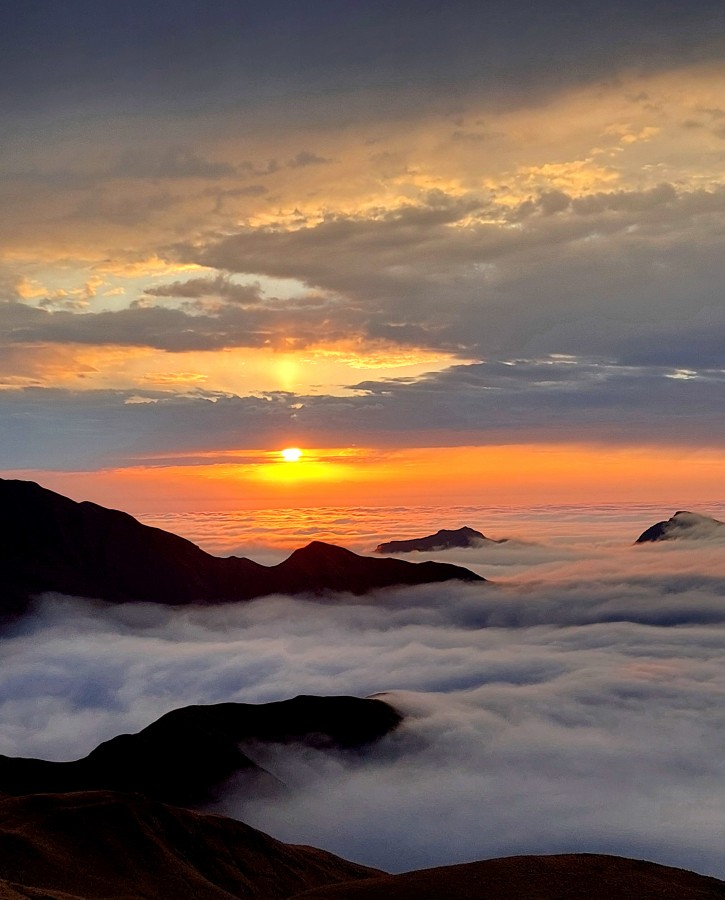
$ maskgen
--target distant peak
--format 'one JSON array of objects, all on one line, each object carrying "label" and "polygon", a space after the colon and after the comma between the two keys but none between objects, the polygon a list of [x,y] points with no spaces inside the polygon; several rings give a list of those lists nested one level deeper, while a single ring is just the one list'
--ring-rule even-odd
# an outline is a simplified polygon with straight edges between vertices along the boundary
[{"label": "distant peak", "polygon": [[711,517],[685,510],[678,510],[670,519],[659,522],[644,531],[634,543],[645,543],[678,539],[714,539],[721,540],[725,532],[724,523]]},{"label": "distant peak", "polygon": [[314,540],[303,547],[296,550],[290,555],[297,558],[302,557],[324,557],[354,555],[350,550],[336,545],[317,540]]},{"label": "distant peak", "polygon": [[488,538],[482,533],[468,526],[463,526],[456,529],[440,529],[434,534],[414,539],[389,541],[378,545],[375,552],[382,553],[434,552],[450,549],[462,549],[480,546],[484,544],[502,543]]}]

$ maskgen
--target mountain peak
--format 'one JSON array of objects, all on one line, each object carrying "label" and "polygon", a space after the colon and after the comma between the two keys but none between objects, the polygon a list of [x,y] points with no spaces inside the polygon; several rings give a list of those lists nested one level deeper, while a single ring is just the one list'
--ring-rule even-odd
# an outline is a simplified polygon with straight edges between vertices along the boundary
[{"label": "mountain peak", "polygon": [[488,538],[482,533],[468,526],[463,526],[457,529],[440,529],[434,534],[407,540],[395,540],[379,544],[375,549],[376,553],[387,554],[392,553],[425,552],[433,552],[451,549],[462,549],[480,546],[484,544],[504,543]]},{"label": "mountain peak", "polygon": [[314,540],[277,566],[264,566],[245,558],[216,558],[180,536],[142,524],[129,514],[88,502],[76,502],[32,482],[0,479],[0,515],[5,520],[7,538],[0,546],[0,569],[4,584],[0,615],[22,614],[31,596],[51,592],[117,602],[141,601],[177,605],[236,602],[276,593],[296,594],[339,590],[359,595],[375,588],[451,580],[482,580],[470,570],[453,566],[432,567],[360,556],[347,549]]},{"label": "mountain peak", "polygon": [[646,529],[636,540],[635,544],[681,539],[692,540],[725,539],[725,523],[713,518],[686,510],[679,510],[669,519],[658,522]]}]

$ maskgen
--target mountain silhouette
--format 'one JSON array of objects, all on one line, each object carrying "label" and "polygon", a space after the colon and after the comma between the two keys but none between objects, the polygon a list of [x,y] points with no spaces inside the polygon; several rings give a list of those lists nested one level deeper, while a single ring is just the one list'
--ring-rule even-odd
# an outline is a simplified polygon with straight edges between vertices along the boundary
[{"label": "mountain silhouette", "polygon": [[430,562],[418,565],[404,561],[363,557],[345,549],[316,541],[297,551],[279,565],[267,567],[245,558],[212,556],[182,537],[141,523],[128,514],[86,501],[79,503],[28,481],[0,479],[0,508],[4,537],[0,547],[0,613],[15,614],[26,611],[31,596],[48,591],[115,602],[146,601],[175,605],[240,601],[275,593],[295,594],[340,591],[362,594],[374,589],[397,585],[412,585],[450,580],[483,581],[481,577],[462,567]]},{"label": "mountain silhouette", "polygon": [[712,518],[688,511],[677,511],[670,519],[658,522],[644,531],[636,540],[634,544],[681,539],[707,539],[714,538],[725,539],[725,523]]},{"label": "mountain silhouette", "polygon": [[216,799],[216,793],[232,776],[249,794],[274,791],[285,786],[243,752],[244,742],[301,743],[325,749],[357,749],[378,739],[397,727],[402,717],[385,701],[344,696],[336,697],[300,696],[284,701],[261,704],[228,703],[184,707],[168,713],[138,733],[120,735],[101,744],[86,757],[66,763],[0,755],[0,794],[54,793],[105,789],[137,792],[154,799],[182,806],[201,807]]},{"label": "mountain silhouette", "polygon": [[382,543],[375,548],[375,552],[383,554],[394,553],[405,553],[417,551],[426,552],[431,552],[450,549],[475,547],[485,543],[504,543],[506,540],[495,540],[488,538],[480,532],[467,526],[455,530],[441,529],[434,534],[423,537],[406,540],[395,540]]}]

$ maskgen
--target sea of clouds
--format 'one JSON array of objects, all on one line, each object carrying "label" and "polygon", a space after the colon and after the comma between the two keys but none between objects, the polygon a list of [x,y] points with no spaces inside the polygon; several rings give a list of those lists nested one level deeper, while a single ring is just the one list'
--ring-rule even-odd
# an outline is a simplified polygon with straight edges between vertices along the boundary
[{"label": "sea of clouds", "polygon": [[467,565],[492,579],[488,584],[450,583],[377,592],[366,597],[294,598],[278,596],[215,608],[171,609],[149,604],[116,607],[46,594],[28,617],[0,637],[0,753],[69,760],[116,734],[140,729],[170,709],[192,703],[265,702],[302,694],[381,694],[407,717],[402,726],[359,758],[304,749],[252,748],[252,754],[294,788],[286,801],[250,803],[231,788],[216,807],[285,840],[313,844],[372,865],[399,870],[509,854],[575,851],[608,852],[651,859],[725,877],[721,843],[725,825],[725,542],[716,540],[631,546],[637,530],[614,540],[610,531],[587,543],[578,529],[567,542],[558,532],[551,540],[502,544],[432,556]]}]

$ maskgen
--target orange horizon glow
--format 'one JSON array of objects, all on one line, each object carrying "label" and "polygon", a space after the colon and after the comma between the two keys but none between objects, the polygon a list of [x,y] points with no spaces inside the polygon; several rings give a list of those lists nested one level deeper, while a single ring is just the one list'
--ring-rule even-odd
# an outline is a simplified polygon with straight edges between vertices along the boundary
[{"label": "orange horizon glow", "polygon": [[284,507],[491,504],[513,506],[660,503],[679,508],[725,499],[725,453],[712,449],[622,447],[617,449],[580,445],[512,445],[504,446],[381,450],[373,448],[309,449],[293,464],[286,463],[278,450],[240,450],[241,461],[185,465],[177,463],[83,472],[15,470],[4,477],[27,478],[79,500],[88,499],[133,513],[175,511],[205,511]]}]

